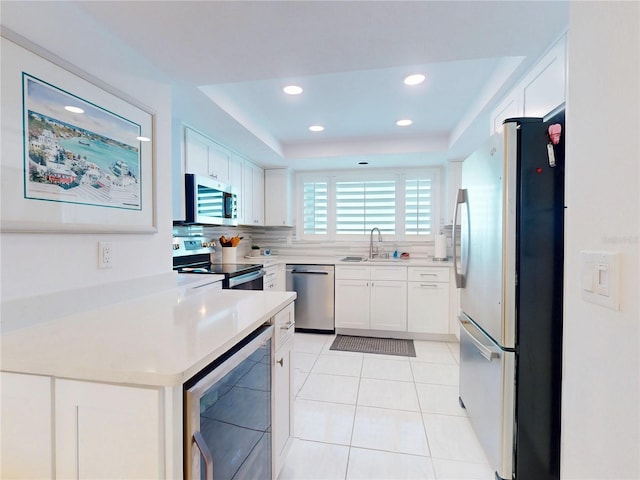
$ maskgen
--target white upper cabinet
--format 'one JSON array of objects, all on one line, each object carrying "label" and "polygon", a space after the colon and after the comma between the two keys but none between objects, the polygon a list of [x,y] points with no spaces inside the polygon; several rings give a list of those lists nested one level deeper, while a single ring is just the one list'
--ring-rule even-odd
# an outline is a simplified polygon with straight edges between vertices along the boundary
[{"label": "white upper cabinet", "polygon": [[185,169],[186,173],[192,173],[212,178],[222,183],[230,184],[231,158],[231,153],[226,149],[209,138],[188,127],[184,127],[184,143]]},{"label": "white upper cabinet", "polygon": [[265,203],[264,207],[265,211],[265,225],[270,226],[293,226],[292,201],[292,175],[290,169],[269,169],[264,172],[265,177],[264,182],[265,188],[264,193]]},{"label": "white upper cabinet", "polygon": [[238,222],[245,225],[254,225],[252,226],[264,225],[264,170],[250,162],[245,161],[243,165],[243,186],[241,196],[241,201],[243,208],[242,220]]},{"label": "white upper cabinet", "polygon": [[566,47],[567,39],[565,34],[527,74],[522,80],[503,100],[493,111],[491,117],[491,134],[500,131],[504,120],[513,117],[543,117],[566,101],[566,86],[567,74]]},{"label": "white upper cabinet", "polygon": [[524,117],[542,117],[563,103],[566,98],[566,40],[557,43],[530,72],[522,83],[522,102]]}]

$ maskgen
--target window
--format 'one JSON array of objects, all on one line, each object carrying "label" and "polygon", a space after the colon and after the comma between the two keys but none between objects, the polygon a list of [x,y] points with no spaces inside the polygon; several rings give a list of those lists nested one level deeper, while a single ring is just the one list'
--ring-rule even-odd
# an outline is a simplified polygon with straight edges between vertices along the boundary
[{"label": "window", "polygon": [[298,238],[306,240],[340,241],[367,240],[372,228],[378,227],[387,240],[423,241],[432,239],[439,223],[438,196],[439,168],[408,170],[401,174],[391,171],[369,171],[363,176],[361,172],[345,171],[333,176],[304,173],[298,174]]},{"label": "window", "polygon": [[432,191],[432,179],[428,178],[420,179],[407,179],[405,182],[405,235],[429,235],[433,233],[433,225],[432,212],[433,208]]},{"label": "window", "polygon": [[303,229],[304,235],[326,235],[328,231],[328,183],[326,182],[304,182],[303,187]]},{"label": "window", "polygon": [[396,201],[395,192],[395,180],[381,181],[336,181],[336,235],[368,234],[372,228],[377,227],[384,233],[395,234]]}]

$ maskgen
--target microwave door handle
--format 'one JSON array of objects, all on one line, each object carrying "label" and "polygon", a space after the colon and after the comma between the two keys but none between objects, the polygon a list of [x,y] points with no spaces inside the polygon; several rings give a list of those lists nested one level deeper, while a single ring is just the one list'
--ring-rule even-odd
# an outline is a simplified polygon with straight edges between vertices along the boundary
[{"label": "microwave door handle", "polygon": [[213,458],[211,453],[204,439],[199,431],[195,431],[193,435],[193,443],[198,449],[201,455],[205,462],[205,480],[213,480]]},{"label": "microwave door handle", "polygon": [[223,209],[224,209],[222,217],[226,218],[232,218],[233,206],[233,199],[231,194],[229,193],[224,193],[223,196],[223,200],[224,204]]},{"label": "microwave door handle", "polygon": [[[453,254],[453,263],[456,285],[457,288],[465,288],[466,282],[466,271],[462,272],[459,267],[466,267],[468,260],[468,251],[469,243],[468,238],[465,239],[464,246],[464,252],[462,251],[463,243],[461,240],[460,244],[461,250],[459,253],[457,245],[458,241],[457,235],[458,215],[461,210],[459,206],[465,204],[467,212],[467,237],[469,234],[469,214],[468,195],[466,189],[459,189],[457,193],[456,204],[455,204],[452,234]],[[458,265],[458,258],[460,258],[461,265]],[[464,258],[462,257],[463,253],[466,254]]]}]

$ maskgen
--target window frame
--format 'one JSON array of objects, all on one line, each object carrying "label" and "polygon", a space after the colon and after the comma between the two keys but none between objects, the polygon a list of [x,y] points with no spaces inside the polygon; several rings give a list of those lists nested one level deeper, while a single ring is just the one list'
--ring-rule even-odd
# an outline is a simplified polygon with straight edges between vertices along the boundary
[{"label": "window frame", "polygon": [[[335,171],[309,171],[297,172],[295,176],[295,184],[296,188],[295,199],[296,236],[299,241],[319,243],[348,243],[369,241],[370,234],[336,234],[336,182],[351,181],[358,182],[388,180],[395,179],[396,208],[395,212],[396,222],[396,235],[384,234],[384,241],[423,242],[434,241],[435,237],[442,225],[441,215],[443,202],[441,181],[442,175],[442,167],[404,168],[400,173],[391,169],[372,169],[365,172],[353,170]],[[409,235],[405,233],[406,180],[424,179],[430,177],[432,189],[431,233],[426,235]],[[327,230],[327,235],[304,234],[304,182],[327,182],[328,207]]]}]

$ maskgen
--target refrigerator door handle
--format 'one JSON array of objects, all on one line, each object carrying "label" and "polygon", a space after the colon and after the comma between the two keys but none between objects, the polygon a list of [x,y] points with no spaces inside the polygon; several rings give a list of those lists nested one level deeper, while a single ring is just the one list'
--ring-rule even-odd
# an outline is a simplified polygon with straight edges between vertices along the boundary
[{"label": "refrigerator door handle", "polygon": [[[469,243],[468,239],[460,244],[461,251],[459,253],[457,245],[458,241],[457,235],[458,215],[461,210],[460,210],[459,206],[463,204],[466,206],[467,232],[469,232],[469,211],[467,189],[459,189],[457,195],[454,213],[452,237],[453,251],[453,263],[456,285],[457,288],[465,288],[466,284],[466,267],[468,260],[468,249]],[[460,258],[460,263],[458,263],[458,258]],[[464,271],[460,270],[464,267]],[[464,246],[464,253],[462,250]]]},{"label": "refrigerator door handle", "polygon": [[467,326],[471,326],[471,322],[463,315],[459,315],[458,320],[460,325],[469,335],[469,337],[473,344],[482,356],[489,361],[492,361],[493,358],[499,358],[499,354],[496,350],[484,345],[481,341],[477,339],[475,334]]}]

